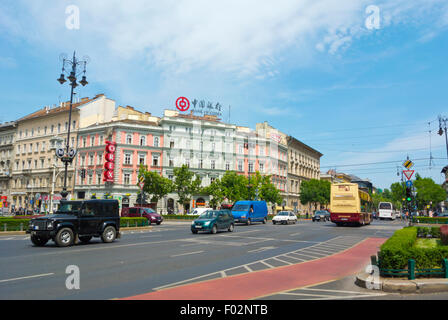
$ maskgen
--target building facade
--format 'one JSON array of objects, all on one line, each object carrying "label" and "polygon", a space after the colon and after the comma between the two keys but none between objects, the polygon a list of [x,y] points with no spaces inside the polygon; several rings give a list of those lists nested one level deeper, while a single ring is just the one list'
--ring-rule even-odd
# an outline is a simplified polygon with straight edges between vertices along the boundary
[{"label": "building facade", "polygon": [[[56,159],[54,151],[58,148],[65,148],[67,140],[67,133],[70,125],[71,134],[69,143],[70,147],[77,148],[77,132],[80,128],[112,119],[115,108],[115,102],[101,94],[91,99],[85,98],[73,103],[71,123],[67,123],[70,107],[69,101],[62,103],[58,106],[51,107],[47,106],[18,120],[17,123],[11,186],[12,206],[15,210],[21,209],[26,210],[52,211],[57,205],[60,198],[64,180],[64,167],[62,162]],[[75,164],[71,162],[68,167],[67,182],[68,199],[73,198]]]},{"label": "building facade", "polygon": [[302,212],[308,209],[307,205],[302,205],[300,201],[300,189],[301,183],[305,180],[316,179],[320,179],[320,159],[323,155],[323,154],[303,143],[292,136],[287,136],[288,150],[288,165],[287,184],[288,188],[287,197],[287,203],[290,208]]},{"label": "building facade", "polygon": [[14,159],[14,147],[16,136],[16,122],[7,122],[0,125],[0,213],[5,213],[10,211],[11,197],[11,191],[12,171]]}]

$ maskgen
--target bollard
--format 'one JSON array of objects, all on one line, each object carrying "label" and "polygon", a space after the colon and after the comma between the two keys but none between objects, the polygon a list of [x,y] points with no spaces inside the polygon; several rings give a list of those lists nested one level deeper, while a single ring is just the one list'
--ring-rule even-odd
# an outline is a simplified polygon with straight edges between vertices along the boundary
[{"label": "bollard", "polygon": [[408,262],[408,280],[415,280],[415,260],[413,259],[409,259]]},{"label": "bollard", "polygon": [[447,278],[448,278],[448,259],[443,259],[442,262],[443,267],[444,271],[444,277]]}]

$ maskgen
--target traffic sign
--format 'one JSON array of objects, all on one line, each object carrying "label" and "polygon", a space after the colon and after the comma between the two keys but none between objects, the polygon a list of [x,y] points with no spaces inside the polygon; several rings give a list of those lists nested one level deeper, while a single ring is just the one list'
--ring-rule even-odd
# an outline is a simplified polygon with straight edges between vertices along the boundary
[{"label": "traffic sign", "polygon": [[76,149],[72,148],[70,148],[69,152],[68,156],[69,154],[69,157],[74,158],[77,152]]},{"label": "traffic sign", "polygon": [[412,181],[411,180],[407,180],[409,181],[406,181],[406,186],[408,187],[412,187],[413,185]]},{"label": "traffic sign", "polygon": [[410,180],[412,176],[415,171],[413,170],[403,170],[403,172],[407,179]]},{"label": "traffic sign", "polygon": [[405,168],[410,169],[412,166],[413,168],[414,163],[410,160],[407,160],[402,164]]},{"label": "traffic sign", "polygon": [[140,189],[143,189],[144,185],[144,183],[142,182],[139,183]]}]

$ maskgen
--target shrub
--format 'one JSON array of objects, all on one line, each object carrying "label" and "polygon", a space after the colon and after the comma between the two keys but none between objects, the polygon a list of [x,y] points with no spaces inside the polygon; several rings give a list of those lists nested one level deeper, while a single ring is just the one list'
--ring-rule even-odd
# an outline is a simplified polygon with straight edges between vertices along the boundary
[{"label": "shrub", "polygon": [[424,238],[428,237],[428,235],[432,237],[433,238],[440,238],[440,227],[436,226],[434,227],[417,227],[417,237],[420,238]]},{"label": "shrub", "polygon": [[[418,227],[408,227],[396,231],[395,234],[382,245],[379,253],[380,267],[383,269],[407,269],[408,260],[413,258],[416,262],[416,268],[421,269],[440,268],[442,265],[442,260],[448,258],[448,246],[438,246],[435,248],[419,248],[414,245],[417,239]],[[422,227],[419,232],[427,234],[429,233],[436,234],[438,230],[431,228],[423,229]],[[448,226],[442,226],[440,229],[440,234],[443,234],[442,228],[447,229],[447,240],[448,238]]]},{"label": "shrub", "polygon": [[448,245],[448,226],[443,226],[441,227],[440,228],[440,233],[441,243],[444,245]]},{"label": "shrub", "polygon": [[148,225],[148,221],[147,218],[143,217],[120,217],[120,227],[136,227],[146,226]]},{"label": "shrub", "polygon": [[448,217],[414,217],[414,220],[419,223],[440,224],[448,224]]},{"label": "shrub", "polygon": [[4,218],[0,218],[0,231],[5,231],[5,224],[6,226],[6,231],[17,231],[21,230],[21,224],[22,226],[22,230],[24,231],[28,229],[28,227],[30,219],[24,219]]}]

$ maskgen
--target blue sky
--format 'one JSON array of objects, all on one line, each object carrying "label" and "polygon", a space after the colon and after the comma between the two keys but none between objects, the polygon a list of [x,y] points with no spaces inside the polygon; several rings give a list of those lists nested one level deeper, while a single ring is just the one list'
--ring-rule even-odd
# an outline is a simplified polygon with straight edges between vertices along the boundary
[{"label": "blue sky", "polygon": [[[448,3],[440,0],[389,1],[335,0],[219,1],[192,0],[166,1],[42,1],[17,1],[3,0],[0,5],[0,122],[13,120],[47,105],[58,104],[69,99],[69,86],[60,86],[56,79],[60,73],[59,53],[71,54],[75,49],[80,57],[88,55],[91,61],[87,68],[88,86],[78,90],[81,97],[104,93],[121,105],[129,105],[160,116],[164,108],[173,108],[177,97],[182,96],[219,102],[226,107],[231,106],[231,122],[252,127],[258,122],[267,121],[280,130],[301,140],[324,154],[321,160],[322,171],[332,168],[370,179],[379,187],[383,188],[398,180],[397,168],[407,156],[415,160],[415,169],[423,176],[430,176],[438,183],[443,182],[440,170],[447,162],[444,138],[437,135],[439,113],[448,117],[448,63]],[[66,23],[72,16],[65,11],[70,4],[79,8],[79,29],[68,29]],[[366,21],[372,14],[365,10],[370,4],[379,9],[378,28],[367,28]],[[431,134],[432,155],[435,159],[429,167],[429,129]],[[358,165],[380,162],[374,165]]]}]

